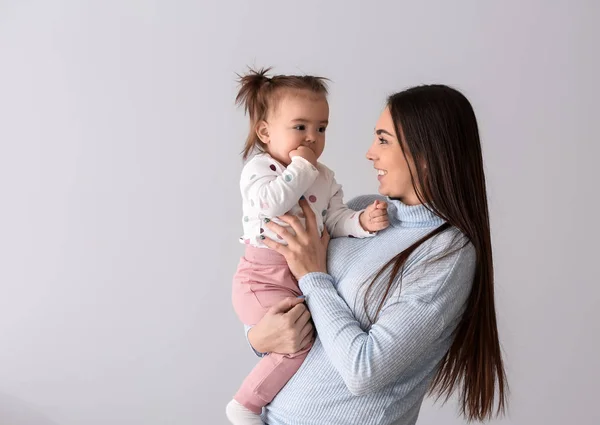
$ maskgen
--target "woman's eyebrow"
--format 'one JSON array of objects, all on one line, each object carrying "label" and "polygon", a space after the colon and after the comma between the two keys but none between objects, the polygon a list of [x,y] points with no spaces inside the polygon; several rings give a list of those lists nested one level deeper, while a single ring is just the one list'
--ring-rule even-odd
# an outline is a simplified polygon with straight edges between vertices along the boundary
[{"label": "woman's eyebrow", "polygon": [[376,129],[375,133],[378,135],[385,134],[391,137],[395,137],[395,136],[386,130],[382,129]]}]

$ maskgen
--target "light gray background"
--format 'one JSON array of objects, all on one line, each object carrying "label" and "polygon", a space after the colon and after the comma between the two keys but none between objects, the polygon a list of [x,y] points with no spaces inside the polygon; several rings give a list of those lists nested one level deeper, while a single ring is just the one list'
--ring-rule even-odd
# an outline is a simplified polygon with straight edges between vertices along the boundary
[{"label": "light gray background", "polygon": [[[224,406],[254,362],[230,304],[230,279],[243,248],[236,242],[241,230],[238,176],[247,121],[233,103],[236,89],[234,72],[243,72],[246,65],[273,65],[281,73],[312,73],[331,77],[331,124],[323,161],[336,171],[348,197],[377,191],[376,176],[364,156],[386,95],[414,84],[440,82],[456,86],[472,100],[480,123],[487,172],[496,267],[499,327],[512,391],[509,417],[492,423],[528,425],[598,424],[599,381],[598,194],[599,5],[594,1],[430,1],[426,2],[272,1],[0,1],[0,425],[164,425],[225,424]],[[461,424],[454,401],[441,407],[425,401],[419,424]]]}]

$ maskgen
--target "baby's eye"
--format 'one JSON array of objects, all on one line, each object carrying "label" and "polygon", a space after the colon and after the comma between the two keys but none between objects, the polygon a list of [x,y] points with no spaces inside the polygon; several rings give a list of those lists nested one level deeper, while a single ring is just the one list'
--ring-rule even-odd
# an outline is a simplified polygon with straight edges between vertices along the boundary
[{"label": "baby's eye", "polygon": [[306,127],[304,126],[306,125],[298,125],[293,128],[300,131],[304,131]]},{"label": "baby's eye", "polygon": [[320,127],[318,131],[321,133],[324,133],[326,131],[326,127]]}]

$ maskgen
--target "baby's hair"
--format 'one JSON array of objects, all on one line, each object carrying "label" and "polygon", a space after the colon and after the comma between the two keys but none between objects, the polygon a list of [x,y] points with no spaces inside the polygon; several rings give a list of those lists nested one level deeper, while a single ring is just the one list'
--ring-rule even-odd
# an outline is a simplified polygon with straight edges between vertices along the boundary
[{"label": "baby's hair", "polygon": [[240,89],[236,97],[236,104],[244,106],[245,113],[249,115],[250,121],[250,130],[242,154],[245,161],[254,150],[264,151],[264,147],[256,132],[257,126],[261,121],[266,119],[269,111],[274,108],[279,97],[286,90],[304,90],[319,95],[327,96],[328,92],[326,84],[327,79],[322,77],[305,75],[277,75],[270,77],[266,75],[271,71],[271,67],[257,70],[250,68],[247,74],[243,75],[238,74]]}]

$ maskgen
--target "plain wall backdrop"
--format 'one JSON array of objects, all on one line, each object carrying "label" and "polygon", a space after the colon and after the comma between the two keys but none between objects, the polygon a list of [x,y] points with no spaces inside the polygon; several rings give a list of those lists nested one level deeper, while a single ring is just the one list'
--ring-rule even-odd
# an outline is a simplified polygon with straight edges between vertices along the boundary
[{"label": "plain wall backdrop", "polygon": [[[67,1],[0,1],[0,425],[170,425],[225,424],[224,406],[255,362],[230,304],[230,281],[240,255],[241,207],[238,181],[247,120],[234,105],[236,72],[244,72],[247,65],[274,66],[277,73],[313,73],[331,78],[331,120],[323,162],[335,170],[348,198],[377,190],[376,174],[364,156],[371,142],[374,125],[388,94],[421,83],[445,83],[462,90],[473,103],[480,125],[488,181],[496,272],[497,314],[511,392],[509,416],[492,424],[537,425],[597,425],[600,370],[598,356],[600,328],[598,158],[600,5],[594,1],[296,1]],[[462,424],[455,399],[443,406],[426,399],[418,424]]]}]

